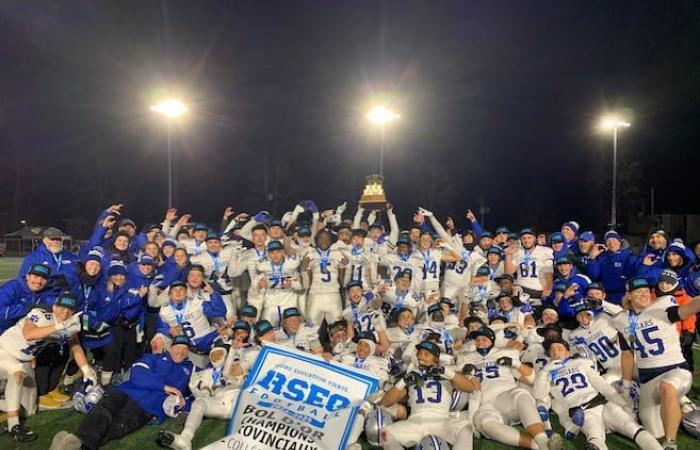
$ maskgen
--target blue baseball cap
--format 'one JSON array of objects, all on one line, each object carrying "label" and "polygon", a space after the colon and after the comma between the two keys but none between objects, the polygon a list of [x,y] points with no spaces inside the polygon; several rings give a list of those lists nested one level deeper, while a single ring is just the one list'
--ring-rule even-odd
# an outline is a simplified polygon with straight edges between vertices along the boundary
[{"label": "blue baseball cap", "polygon": [[239,320],[234,323],[234,324],[232,328],[234,330],[244,330],[250,334],[251,328],[250,324],[244,321]]},{"label": "blue baseball cap", "polygon": [[439,347],[436,343],[429,341],[425,340],[427,341],[423,341],[417,345],[416,344],[416,349],[419,350],[425,350],[429,352],[435,356],[439,358],[441,352]]},{"label": "blue baseball cap", "polygon": [[257,315],[257,308],[254,306],[249,304],[244,306],[240,309],[240,316],[249,317],[256,317]]},{"label": "blue baseball cap", "polygon": [[555,232],[550,235],[550,241],[552,244],[557,243],[564,243],[565,239],[562,233],[560,232]]},{"label": "blue baseball cap", "polygon": [[139,258],[139,259],[138,263],[141,264],[155,266],[156,264],[155,260],[149,255],[145,254]]},{"label": "blue baseball cap", "polygon": [[202,223],[196,223],[194,226],[193,230],[196,231],[209,231],[209,227],[206,224]]},{"label": "blue baseball cap", "polygon": [[559,256],[561,257],[557,257],[555,261],[555,265],[572,264],[572,263],[571,259],[567,256]]},{"label": "blue baseball cap", "polygon": [[533,228],[529,227],[527,227],[522,229],[521,228],[520,234],[521,238],[523,235],[529,234],[535,236],[536,236],[536,234]]},{"label": "blue baseball cap", "polygon": [[261,336],[271,331],[274,331],[274,328],[269,321],[265,320],[260,320],[254,325],[255,331],[257,336]]},{"label": "blue baseball cap", "polygon": [[282,314],[282,318],[285,319],[293,317],[297,317],[301,316],[301,314],[297,307],[291,307],[285,309]]},{"label": "blue baseball cap", "polygon": [[187,284],[184,281],[180,280],[176,280],[172,282],[169,287],[171,290],[177,287],[182,287],[186,289],[187,288]]},{"label": "blue baseball cap", "polygon": [[583,241],[587,241],[587,242],[591,241],[595,241],[595,236],[593,232],[591,231],[585,231],[579,236],[579,240]]},{"label": "blue baseball cap", "polygon": [[171,347],[177,345],[184,345],[189,346],[190,342],[189,338],[185,335],[178,335],[174,337],[173,337],[171,345]]},{"label": "blue baseball cap", "polygon": [[41,277],[46,279],[50,278],[51,274],[51,270],[49,266],[39,263],[35,263],[30,266],[30,270],[26,273]]},{"label": "blue baseball cap", "polygon": [[354,281],[350,281],[346,286],[346,290],[350,291],[349,290],[354,287],[360,287],[362,290],[363,286],[362,282],[357,280],[352,280]]},{"label": "blue baseball cap", "polygon": [[276,250],[283,250],[284,248],[283,244],[281,242],[274,240],[269,243],[267,247],[268,252]]},{"label": "blue baseball cap", "polygon": [[651,286],[645,277],[641,276],[631,278],[626,281],[626,291],[629,292],[640,288],[644,288],[651,289]]},{"label": "blue baseball cap", "polygon": [[55,302],[55,305],[65,307],[75,312],[78,308],[78,302],[77,298],[68,292],[64,292],[58,296]]}]

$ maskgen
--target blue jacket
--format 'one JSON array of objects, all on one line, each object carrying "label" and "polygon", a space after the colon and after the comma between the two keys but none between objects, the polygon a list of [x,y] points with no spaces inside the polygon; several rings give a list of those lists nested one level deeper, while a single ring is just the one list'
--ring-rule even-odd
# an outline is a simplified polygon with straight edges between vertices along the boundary
[{"label": "blue jacket", "polygon": [[684,278],[683,283],[684,288],[689,295],[693,297],[700,295],[700,267],[696,270],[689,271],[688,275]]},{"label": "blue jacket", "polygon": [[42,242],[38,245],[36,249],[25,257],[19,270],[18,278],[23,278],[28,272],[32,264],[38,263],[48,265],[51,270],[51,277],[49,284],[58,288],[63,289],[63,282],[59,279],[63,278],[69,287],[77,278],[77,269],[78,257],[64,249],[59,254],[55,255],[50,252]]},{"label": "blue jacket", "polygon": [[107,292],[105,279],[101,278],[94,285],[90,286],[85,283],[81,283],[74,293],[81,299],[82,303],[81,309],[84,314],[82,318],[83,329],[81,335],[84,348],[95,348],[102,347],[109,344],[112,340],[111,327],[116,321],[120,313],[120,305],[119,301],[112,301],[112,296]]},{"label": "blue jacket", "polygon": [[[666,249],[658,250],[651,249],[647,244],[641,253],[635,259],[633,263],[633,276],[644,276],[650,284],[655,286],[657,284],[660,274],[664,269],[665,263]],[[642,263],[646,256],[651,254],[655,256],[656,258],[650,267],[645,265]]]},{"label": "blue jacket", "polygon": [[27,285],[26,281],[23,277],[9,281],[0,288],[0,334],[10,328],[20,319],[26,315],[33,306],[39,304],[52,305],[59,292],[53,289],[46,288],[38,292],[31,291]]},{"label": "blue jacket", "polygon": [[575,318],[575,306],[581,303],[585,297],[591,281],[590,278],[584,275],[578,274],[575,266],[567,278],[559,277],[558,279],[562,280],[567,283],[567,287],[575,283],[580,287],[573,296],[568,298],[564,297],[561,299],[557,308],[560,318]]},{"label": "blue jacket", "polygon": [[190,266],[189,262],[184,268],[180,268],[172,257],[171,257],[158,268],[158,273],[152,282],[160,289],[164,289],[168,287],[175,281],[186,281],[186,277],[185,274]]},{"label": "blue jacket", "polygon": [[189,396],[189,380],[193,370],[193,364],[187,359],[180,363],[175,363],[168,352],[159,354],[146,354],[130,368],[130,380],[116,387],[139,405],[143,410],[156,417],[159,423],[165,420],[166,416],[163,410],[163,403],[168,395],[163,390],[166,385],[177,388],[185,397]]},{"label": "blue jacket", "polygon": [[147,276],[141,273],[138,267],[138,263],[134,262],[127,266],[128,272],[126,285],[129,291],[127,296],[121,300],[121,314],[124,319],[132,323],[136,321],[140,321],[145,311],[145,303],[139,293],[140,286],[149,286],[154,278],[154,272]]},{"label": "blue jacket", "polygon": [[620,304],[625,292],[625,280],[632,275],[633,271],[634,258],[630,248],[624,248],[615,253],[607,251],[603,252],[594,260],[589,260],[587,273],[592,280],[602,282],[606,292],[606,300],[616,304]]}]

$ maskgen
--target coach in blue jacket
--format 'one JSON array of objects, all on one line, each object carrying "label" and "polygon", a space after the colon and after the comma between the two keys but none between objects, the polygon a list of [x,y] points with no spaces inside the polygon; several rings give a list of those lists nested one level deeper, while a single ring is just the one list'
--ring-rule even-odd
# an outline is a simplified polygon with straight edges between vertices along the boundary
[{"label": "coach in blue jacket", "polygon": [[51,305],[59,292],[46,287],[51,274],[50,268],[46,265],[36,263],[30,266],[24,276],[10,281],[0,288],[0,335],[8,329],[12,327],[18,320],[22,318],[36,305],[40,304]]},{"label": "coach in blue jacket", "polygon": [[599,244],[595,245],[590,254],[590,260],[588,264],[588,275],[592,280],[602,282],[607,295],[606,300],[619,305],[625,294],[625,283],[628,277],[632,276],[634,259],[630,248],[622,248],[622,238],[616,231],[608,231],[604,236],[605,246]]},{"label": "coach in blue jacket", "polygon": [[33,264],[43,264],[48,266],[51,270],[51,277],[49,285],[55,287],[60,290],[66,290],[77,277],[77,269],[78,257],[63,248],[63,234],[61,230],[52,227],[44,230],[42,243],[38,245],[36,249],[25,257],[19,270],[18,277],[20,278],[25,276]]},{"label": "coach in blue jacket", "polygon": [[189,341],[186,336],[182,335],[174,338],[169,352],[158,354],[147,354],[132,366],[129,381],[109,390],[82,422],[74,434],[62,431],[55,435],[50,450],[65,450],[96,449],[113,440],[121,438],[145,425],[154,417],[160,424],[166,417],[163,404],[168,396],[173,395],[178,397],[180,406],[185,407],[189,391],[188,384],[194,366],[187,358],[189,347]]}]

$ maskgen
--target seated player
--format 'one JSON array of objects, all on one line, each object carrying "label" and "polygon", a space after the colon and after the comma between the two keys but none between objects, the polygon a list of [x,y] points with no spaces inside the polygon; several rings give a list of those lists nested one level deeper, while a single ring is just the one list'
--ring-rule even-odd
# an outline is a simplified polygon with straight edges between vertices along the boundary
[{"label": "seated player", "polygon": [[279,344],[295,348],[318,355],[323,355],[323,347],[319,339],[318,330],[318,326],[306,324],[302,324],[302,319],[300,311],[295,306],[284,310],[282,314],[282,328],[278,330],[276,340]]},{"label": "seated player", "polygon": [[384,448],[390,450],[401,450],[415,445],[427,435],[435,435],[449,442],[455,450],[467,450],[472,448],[473,437],[467,421],[450,413],[453,389],[465,392],[473,392],[479,389],[479,383],[473,375],[468,376],[457,373],[451,368],[439,365],[440,350],[437,344],[427,341],[418,344],[418,367],[410,367],[405,377],[393,386],[384,396],[381,401],[381,406],[390,407],[408,397],[408,405],[411,411],[407,420],[394,423],[385,428],[382,434]]},{"label": "seated player", "polygon": [[241,388],[229,380],[224,370],[224,366],[230,346],[221,340],[216,340],[209,354],[210,366],[206,369],[194,372],[190,379],[189,388],[195,398],[192,404],[182,431],[179,435],[170,431],[160,430],[157,441],[159,445],[179,450],[192,450],[192,440],[204,417],[211,418],[226,419],[230,418],[232,409]]}]

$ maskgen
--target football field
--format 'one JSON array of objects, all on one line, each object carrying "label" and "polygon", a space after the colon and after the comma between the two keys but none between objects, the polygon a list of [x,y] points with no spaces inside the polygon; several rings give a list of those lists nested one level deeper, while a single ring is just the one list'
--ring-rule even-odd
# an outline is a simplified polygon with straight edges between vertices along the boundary
[{"label": "football field", "polygon": [[[28,426],[38,434],[39,439],[30,443],[18,443],[10,439],[8,435],[0,435],[0,449],[5,450],[13,449],[22,450],[44,450],[48,448],[55,433],[61,430],[74,431],[84,416],[72,410],[53,411],[41,412],[27,420]],[[166,429],[178,432],[182,427],[182,422],[170,419],[160,426],[148,426],[118,441],[113,442],[102,448],[107,449],[121,450],[132,449],[144,450],[158,448],[155,439],[160,429]],[[199,448],[224,436],[228,421],[205,419],[195,437],[192,448]],[[21,258],[0,258],[0,280],[5,281],[12,278],[16,275]],[[639,448],[630,440],[616,435],[608,435],[608,447],[612,450],[622,450]],[[679,431],[679,449],[684,450],[696,449],[700,448],[700,442],[691,438],[684,432]],[[511,448],[483,439],[474,441],[474,449],[481,450],[497,450]],[[575,442],[565,442],[565,448],[570,450],[583,449],[584,441],[580,435]],[[691,395],[694,401],[698,403],[697,393],[700,392],[700,376],[696,373],[694,380],[694,391]],[[696,345],[696,358],[700,358],[700,348]],[[556,431],[563,434],[563,430],[556,424]]]}]

